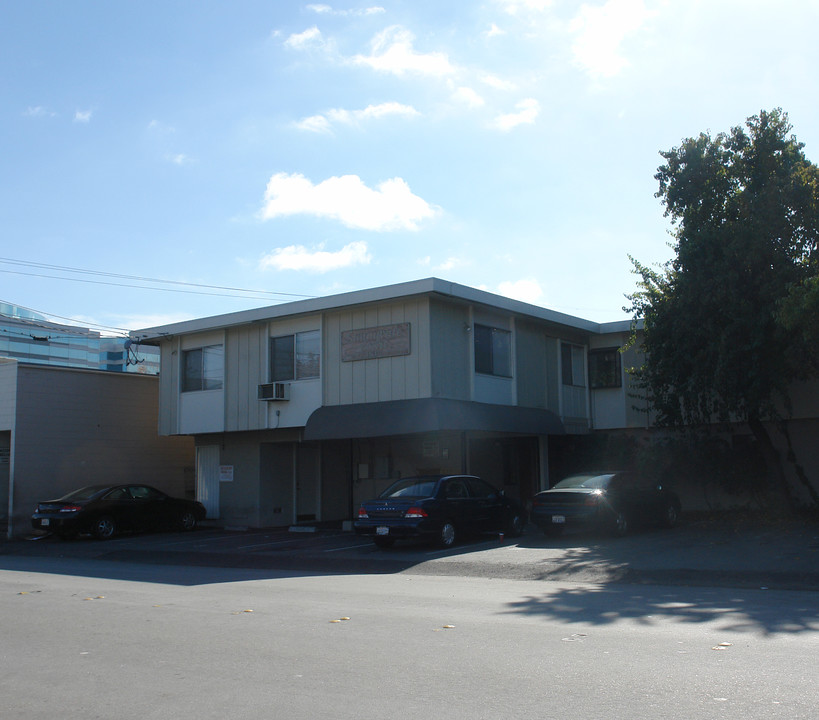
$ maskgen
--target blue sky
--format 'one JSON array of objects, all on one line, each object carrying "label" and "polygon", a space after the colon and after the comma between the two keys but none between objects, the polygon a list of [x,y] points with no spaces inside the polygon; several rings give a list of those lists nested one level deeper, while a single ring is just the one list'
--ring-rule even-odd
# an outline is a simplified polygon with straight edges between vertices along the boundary
[{"label": "blue sky", "polygon": [[811,160],[819,161],[819,99],[817,92],[819,0],[521,0],[304,3],[286,1],[154,2],[8,0],[0,5],[0,184],[0,298],[52,316],[110,328],[132,329],[322,295],[436,276],[597,321],[624,319],[625,295],[635,289],[628,254],[649,265],[669,259],[669,226],[655,193],[659,153],[702,131],[725,131],[762,109],[784,108]]}]

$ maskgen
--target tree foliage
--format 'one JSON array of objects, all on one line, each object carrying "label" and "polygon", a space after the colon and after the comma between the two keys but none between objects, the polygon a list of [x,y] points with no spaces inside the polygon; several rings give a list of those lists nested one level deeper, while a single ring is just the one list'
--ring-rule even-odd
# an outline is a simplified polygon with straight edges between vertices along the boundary
[{"label": "tree foliage", "polygon": [[638,279],[638,290],[629,296],[633,318],[644,321],[638,345],[645,354],[645,364],[635,373],[662,425],[696,425],[719,421],[747,421],[756,434],[762,420],[779,418],[788,401],[792,381],[817,375],[819,368],[819,169],[805,157],[802,144],[792,134],[787,114],[778,109],[748,118],[745,124],[713,137],[706,133],[684,140],[681,145],[661,154],[665,162],[658,168],[659,196],[672,223],[674,259],[656,270],[632,260]]}]

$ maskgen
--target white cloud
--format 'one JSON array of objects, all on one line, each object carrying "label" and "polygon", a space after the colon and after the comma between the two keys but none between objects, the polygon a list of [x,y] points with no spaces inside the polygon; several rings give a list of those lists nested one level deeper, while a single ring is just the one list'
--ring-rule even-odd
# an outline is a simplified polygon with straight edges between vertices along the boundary
[{"label": "white cloud", "polygon": [[424,267],[431,268],[433,272],[443,271],[445,272],[460,267],[462,267],[468,263],[461,258],[454,257],[450,257],[444,260],[444,261],[433,266],[432,260],[431,256],[425,256],[418,259],[417,264]]},{"label": "white cloud", "polygon": [[512,91],[517,89],[516,84],[510,81],[505,80],[494,75],[485,75],[480,78],[483,83],[494,89],[508,91]]},{"label": "white cloud", "polygon": [[353,112],[353,117],[354,121],[376,118],[376,119],[391,115],[417,116],[421,114],[414,107],[395,102],[389,102],[376,105],[370,105],[363,110]]},{"label": "white cloud", "polygon": [[147,127],[149,131],[158,133],[163,134],[172,134],[176,132],[175,128],[160,121],[156,120],[151,120]]},{"label": "white cloud", "polygon": [[485,104],[485,100],[473,89],[466,87],[458,87],[453,93],[453,99],[463,103],[473,108],[480,107]]},{"label": "white cloud", "polygon": [[184,165],[188,164],[192,162],[192,158],[191,158],[183,153],[177,153],[175,154],[169,155],[167,159],[174,164],[179,165]]},{"label": "white cloud", "polygon": [[312,251],[302,246],[295,245],[276,249],[270,254],[263,257],[260,261],[260,269],[265,270],[271,268],[278,270],[289,270],[306,271],[322,273],[351,266],[368,264],[371,259],[366,242],[358,241],[349,244],[337,252],[331,252],[324,250],[322,246]]},{"label": "white cloud", "polygon": [[437,270],[444,271],[448,271],[463,265],[463,261],[459,258],[455,257],[449,257],[441,263],[434,268]]},{"label": "white cloud", "polygon": [[266,188],[264,206],[261,213],[263,219],[303,214],[338,220],[347,227],[377,231],[385,231],[399,229],[418,230],[418,222],[435,217],[437,211],[421,198],[413,194],[403,179],[395,178],[382,182],[374,189],[368,188],[358,176],[350,175],[329,178],[315,185],[301,174],[278,173],[272,176]]},{"label": "white cloud", "polygon": [[540,106],[537,100],[532,98],[528,98],[516,104],[517,112],[498,116],[494,121],[493,126],[502,131],[506,132],[522,124],[530,124],[534,123],[540,111]]},{"label": "white cloud", "polygon": [[29,106],[23,113],[24,116],[31,117],[53,117],[57,114],[53,112],[42,106]]},{"label": "white cloud", "polygon": [[361,55],[355,56],[352,61],[357,64],[369,66],[375,70],[400,75],[409,72],[435,76],[444,76],[454,73],[454,67],[450,64],[447,54],[435,52],[425,54],[416,52],[413,47],[414,36],[408,31],[398,26],[391,26],[375,36],[371,43],[371,54],[367,56]]},{"label": "white cloud", "polygon": [[294,49],[299,50],[314,46],[319,46],[323,44],[323,40],[321,32],[315,25],[301,33],[291,34],[285,41],[285,46]]},{"label": "white cloud", "polygon": [[323,115],[317,115],[306,118],[298,122],[296,126],[301,129],[316,132],[330,132],[333,124],[341,124],[354,125],[368,120],[379,119],[393,115],[411,117],[421,115],[418,111],[411,106],[401,104],[397,102],[388,102],[375,105],[370,105],[360,110],[331,109]]},{"label": "white cloud", "polygon": [[572,49],[576,63],[594,77],[613,77],[630,64],[621,53],[621,46],[625,38],[639,29],[653,13],[647,10],[643,0],[609,0],[606,4],[597,7],[583,5],[577,15],[570,23],[570,29],[576,36]]},{"label": "white cloud", "polygon": [[484,32],[485,36],[489,38],[497,36],[505,35],[507,33],[500,28],[494,23],[492,23],[490,29]]},{"label": "white cloud", "polygon": [[530,279],[521,279],[523,280],[502,282],[498,287],[498,293],[506,297],[517,300],[534,304],[538,302],[543,295],[543,291],[540,285],[536,280]]},{"label": "white cloud", "polygon": [[88,110],[84,111],[76,110],[74,117],[74,121],[80,123],[89,123],[93,113],[92,110]]},{"label": "white cloud", "polygon": [[553,4],[553,0],[496,0],[506,12],[512,15],[516,15],[520,12],[543,12]]},{"label": "white cloud", "polygon": [[374,6],[361,9],[341,10],[337,10],[326,4],[311,4],[306,6],[307,9],[318,14],[326,15],[349,16],[368,16],[383,13],[387,11],[382,7]]},{"label": "white cloud", "polygon": [[315,115],[304,118],[296,123],[296,127],[302,130],[313,132],[326,133],[331,132],[331,124],[325,116],[321,115]]}]

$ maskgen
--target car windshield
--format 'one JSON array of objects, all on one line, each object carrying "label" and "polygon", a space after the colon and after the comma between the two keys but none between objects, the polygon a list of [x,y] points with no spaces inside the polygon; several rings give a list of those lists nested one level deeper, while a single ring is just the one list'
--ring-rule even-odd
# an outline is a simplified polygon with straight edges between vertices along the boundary
[{"label": "car windshield", "polygon": [[615,474],[585,473],[570,476],[562,480],[552,487],[555,489],[580,488],[601,489],[605,489]]},{"label": "car windshield", "polygon": [[432,477],[410,477],[398,481],[394,483],[378,496],[381,498],[424,498],[434,496],[438,482],[438,478]]},{"label": "car windshield", "polygon": [[99,485],[95,485],[82,488],[74,491],[60,498],[60,500],[67,501],[78,501],[91,499],[96,495],[111,488],[111,486]]}]

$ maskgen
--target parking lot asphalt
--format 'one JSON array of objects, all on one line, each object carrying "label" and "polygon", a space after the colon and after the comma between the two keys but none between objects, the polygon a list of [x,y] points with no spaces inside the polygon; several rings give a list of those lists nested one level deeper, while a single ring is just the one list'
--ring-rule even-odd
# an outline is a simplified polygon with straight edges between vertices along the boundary
[{"label": "parking lot asphalt", "polygon": [[309,526],[243,531],[206,527],[187,534],[172,533],[125,535],[101,542],[86,538],[65,542],[51,536],[29,537],[0,543],[0,556],[68,558],[134,563],[270,570],[298,573],[408,573],[555,581],[739,587],[770,589],[819,590],[819,525],[799,522],[740,525],[713,521],[687,522],[671,530],[650,529],[619,538],[574,532],[559,538],[548,538],[530,525],[522,537],[513,539],[490,534],[467,540],[448,550],[406,542],[386,550],[377,548],[368,540],[335,528]]}]

